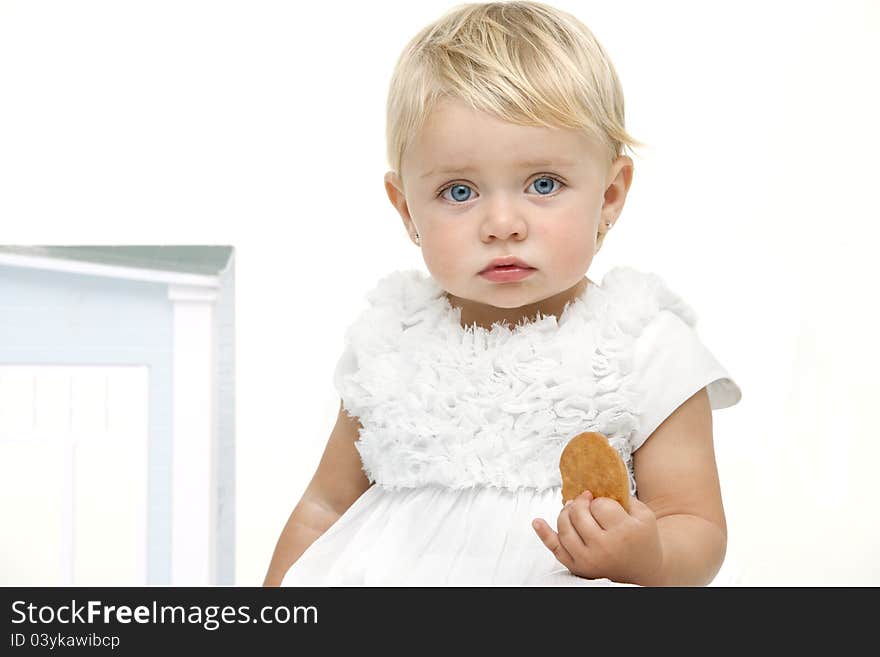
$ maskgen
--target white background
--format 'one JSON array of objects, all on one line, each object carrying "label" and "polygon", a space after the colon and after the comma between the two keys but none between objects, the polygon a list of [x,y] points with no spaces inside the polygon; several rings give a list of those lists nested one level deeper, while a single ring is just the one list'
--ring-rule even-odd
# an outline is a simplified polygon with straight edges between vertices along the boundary
[{"label": "white background", "polygon": [[[392,69],[403,46],[419,29],[455,4],[446,2],[18,2],[0,1],[0,242],[8,244],[234,244],[237,296],[237,584],[260,584],[279,532],[316,466],[339,407],[331,378],[346,326],[360,310],[366,290],[391,269],[425,267],[385,195],[384,103]],[[880,584],[880,524],[872,486],[880,450],[876,420],[877,323],[878,165],[880,4],[873,2],[566,2],[550,3],[573,13],[593,30],[613,60],[625,90],[628,130],[650,146],[640,151],[627,207],[588,273],[594,281],[618,263],[657,273],[698,312],[698,334],[744,390],[741,404],[714,414],[715,433],[733,554],[737,555],[746,584]]]}]

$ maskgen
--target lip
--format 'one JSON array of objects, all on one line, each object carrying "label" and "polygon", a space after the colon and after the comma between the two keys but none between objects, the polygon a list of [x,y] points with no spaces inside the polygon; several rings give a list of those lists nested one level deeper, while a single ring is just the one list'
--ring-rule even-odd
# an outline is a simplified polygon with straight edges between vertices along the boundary
[{"label": "lip", "polygon": [[523,261],[513,256],[505,256],[491,261],[488,266],[478,273],[479,275],[491,281],[501,283],[521,281],[533,273],[536,270]]},{"label": "lip", "polygon": [[492,268],[482,271],[479,275],[491,281],[502,283],[520,281],[531,275],[536,270],[533,268],[507,267],[502,268]]},{"label": "lip", "polygon": [[522,269],[534,269],[525,262],[513,256],[505,256],[503,257],[495,258],[483,269],[478,273],[482,274],[497,267],[506,267],[513,266]]}]

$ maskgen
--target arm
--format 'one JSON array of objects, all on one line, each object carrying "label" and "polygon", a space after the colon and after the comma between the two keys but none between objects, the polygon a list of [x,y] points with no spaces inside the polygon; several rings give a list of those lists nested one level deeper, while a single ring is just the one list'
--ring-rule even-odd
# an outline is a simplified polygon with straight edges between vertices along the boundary
[{"label": "arm", "polygon": [[638,486],[638,498],[632,497],[628,514],[616,500],[603,497],[593,499],[589,491],[565,505],[557,520],[558,534],[543,520],[536,520],[533,525],[539,537],[560,562],[574,574],[588,578],[603,578],[651,586],[690,586],[708,584],[720,568],[726,549],[726,527],[713,448],[711,410],[705,387],[687,400],[657,428],[634,455],[634,472]]},{"label": "arm", "polygon": [[287,521],[278,540],[262,586],[279,586],[290,567],[316,539],[324,533],[371,485],[363,471],[360,456],[354,444],[359,435],[360,425],[359,420],[348,415],[341,402],[337,420],[315,474]]},{"label": "arm", "polygon": [[705,585],[711,581],[721,566],[726,551],[727,530],[713,445],[711,410],[706,389],[703,388],[686,401],[656,429],[644,444],[634,454],[634,471],[638,486],[638,498],[655,513],[662,548],[662,565],[656,579],[650,584],[678,586]]}]

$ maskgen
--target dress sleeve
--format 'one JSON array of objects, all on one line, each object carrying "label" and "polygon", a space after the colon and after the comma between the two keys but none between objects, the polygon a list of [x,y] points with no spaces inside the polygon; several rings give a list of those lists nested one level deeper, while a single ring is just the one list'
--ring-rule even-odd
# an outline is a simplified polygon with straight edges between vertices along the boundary
[{"label": "dress sleeve", "polygon": [[648,324],[635,342],[633,368],[637,375],[637,386],[641,393],[640,427],[632,438],[632,451],[637,450],[662,422],[684,402],[706,386],[711,408],[715,410],[732,406],[741,400],[741,390],[725,369],[701,341],[695,330],[677,314],[664,309]]}]

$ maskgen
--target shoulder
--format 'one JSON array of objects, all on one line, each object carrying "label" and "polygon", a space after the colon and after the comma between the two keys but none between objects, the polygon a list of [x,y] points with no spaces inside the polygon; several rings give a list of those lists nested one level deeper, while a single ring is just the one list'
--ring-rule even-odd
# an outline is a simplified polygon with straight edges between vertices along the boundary
[{"label": "shoulder", "polygon": [[658,274],[639,270],[625,266],[618,266],[609,271],[602,282],[616,311],[616,322],[620,325],[631,327],[628,332],[635,335],[633,350],[637,370],[646,368],[669,372],[684,367],[685,361],[699,359],[714,370],[721,369],[701,340],[697,329],[698,315],[691,305]]},{"label": "shoulder", "polygon": [[351,338],[356,336],[365,339],[372,335],[391,335],[400,331],[407,317],[429,306],[443,292],[434,280],[418,270],[396,270],[380,278],[364,295],[364,302],[346,330],[347,335]]},{"label": "shoulder", "polygon": [[392,308],[406,312],[421,307],[438,297],[443,291],[431,276],[421,271],[413,268],[408,270],[397,270],[384,276],[367,292],[366,297],[369,307],[374,308]]},{"label": "shoulder", "polygon": [[641,329],[665,313],[677,317],[680,322],[694,328],[698,320],[697,314],[690,305],[657,274],[621,265],[610,269],[603,278],[602,287],[615,307],[620,318],[624,320],[628,317],[637,321]]},{"label": "shoulder", "polygon": [[439,301],[443,291],[433,278],[418,269],[394,271],[382,277],[366,293],[361,307],[345,330],[345,349],[337,364],[334,375],[338,385],[373,359],[400,351],[404,332],[419,323],[427,327],[440,323],[443,315],[443,305]]},{"label": "shoulder", "polygon": [[632,442],[633,450],[637,450],[652,432],[684,402],[706,387],[711,409],[721,409],[735,404],[741,399],[741,390],[724,366],[702,340],[697,330],[698,316],[691,306],[657,274],[626,267],[617,267],[607,273],[602,283],[608,290],[618,314],[614,324],[634,337],[630,356],[625,365],[630,382],[638,393],[640,425]]}]

